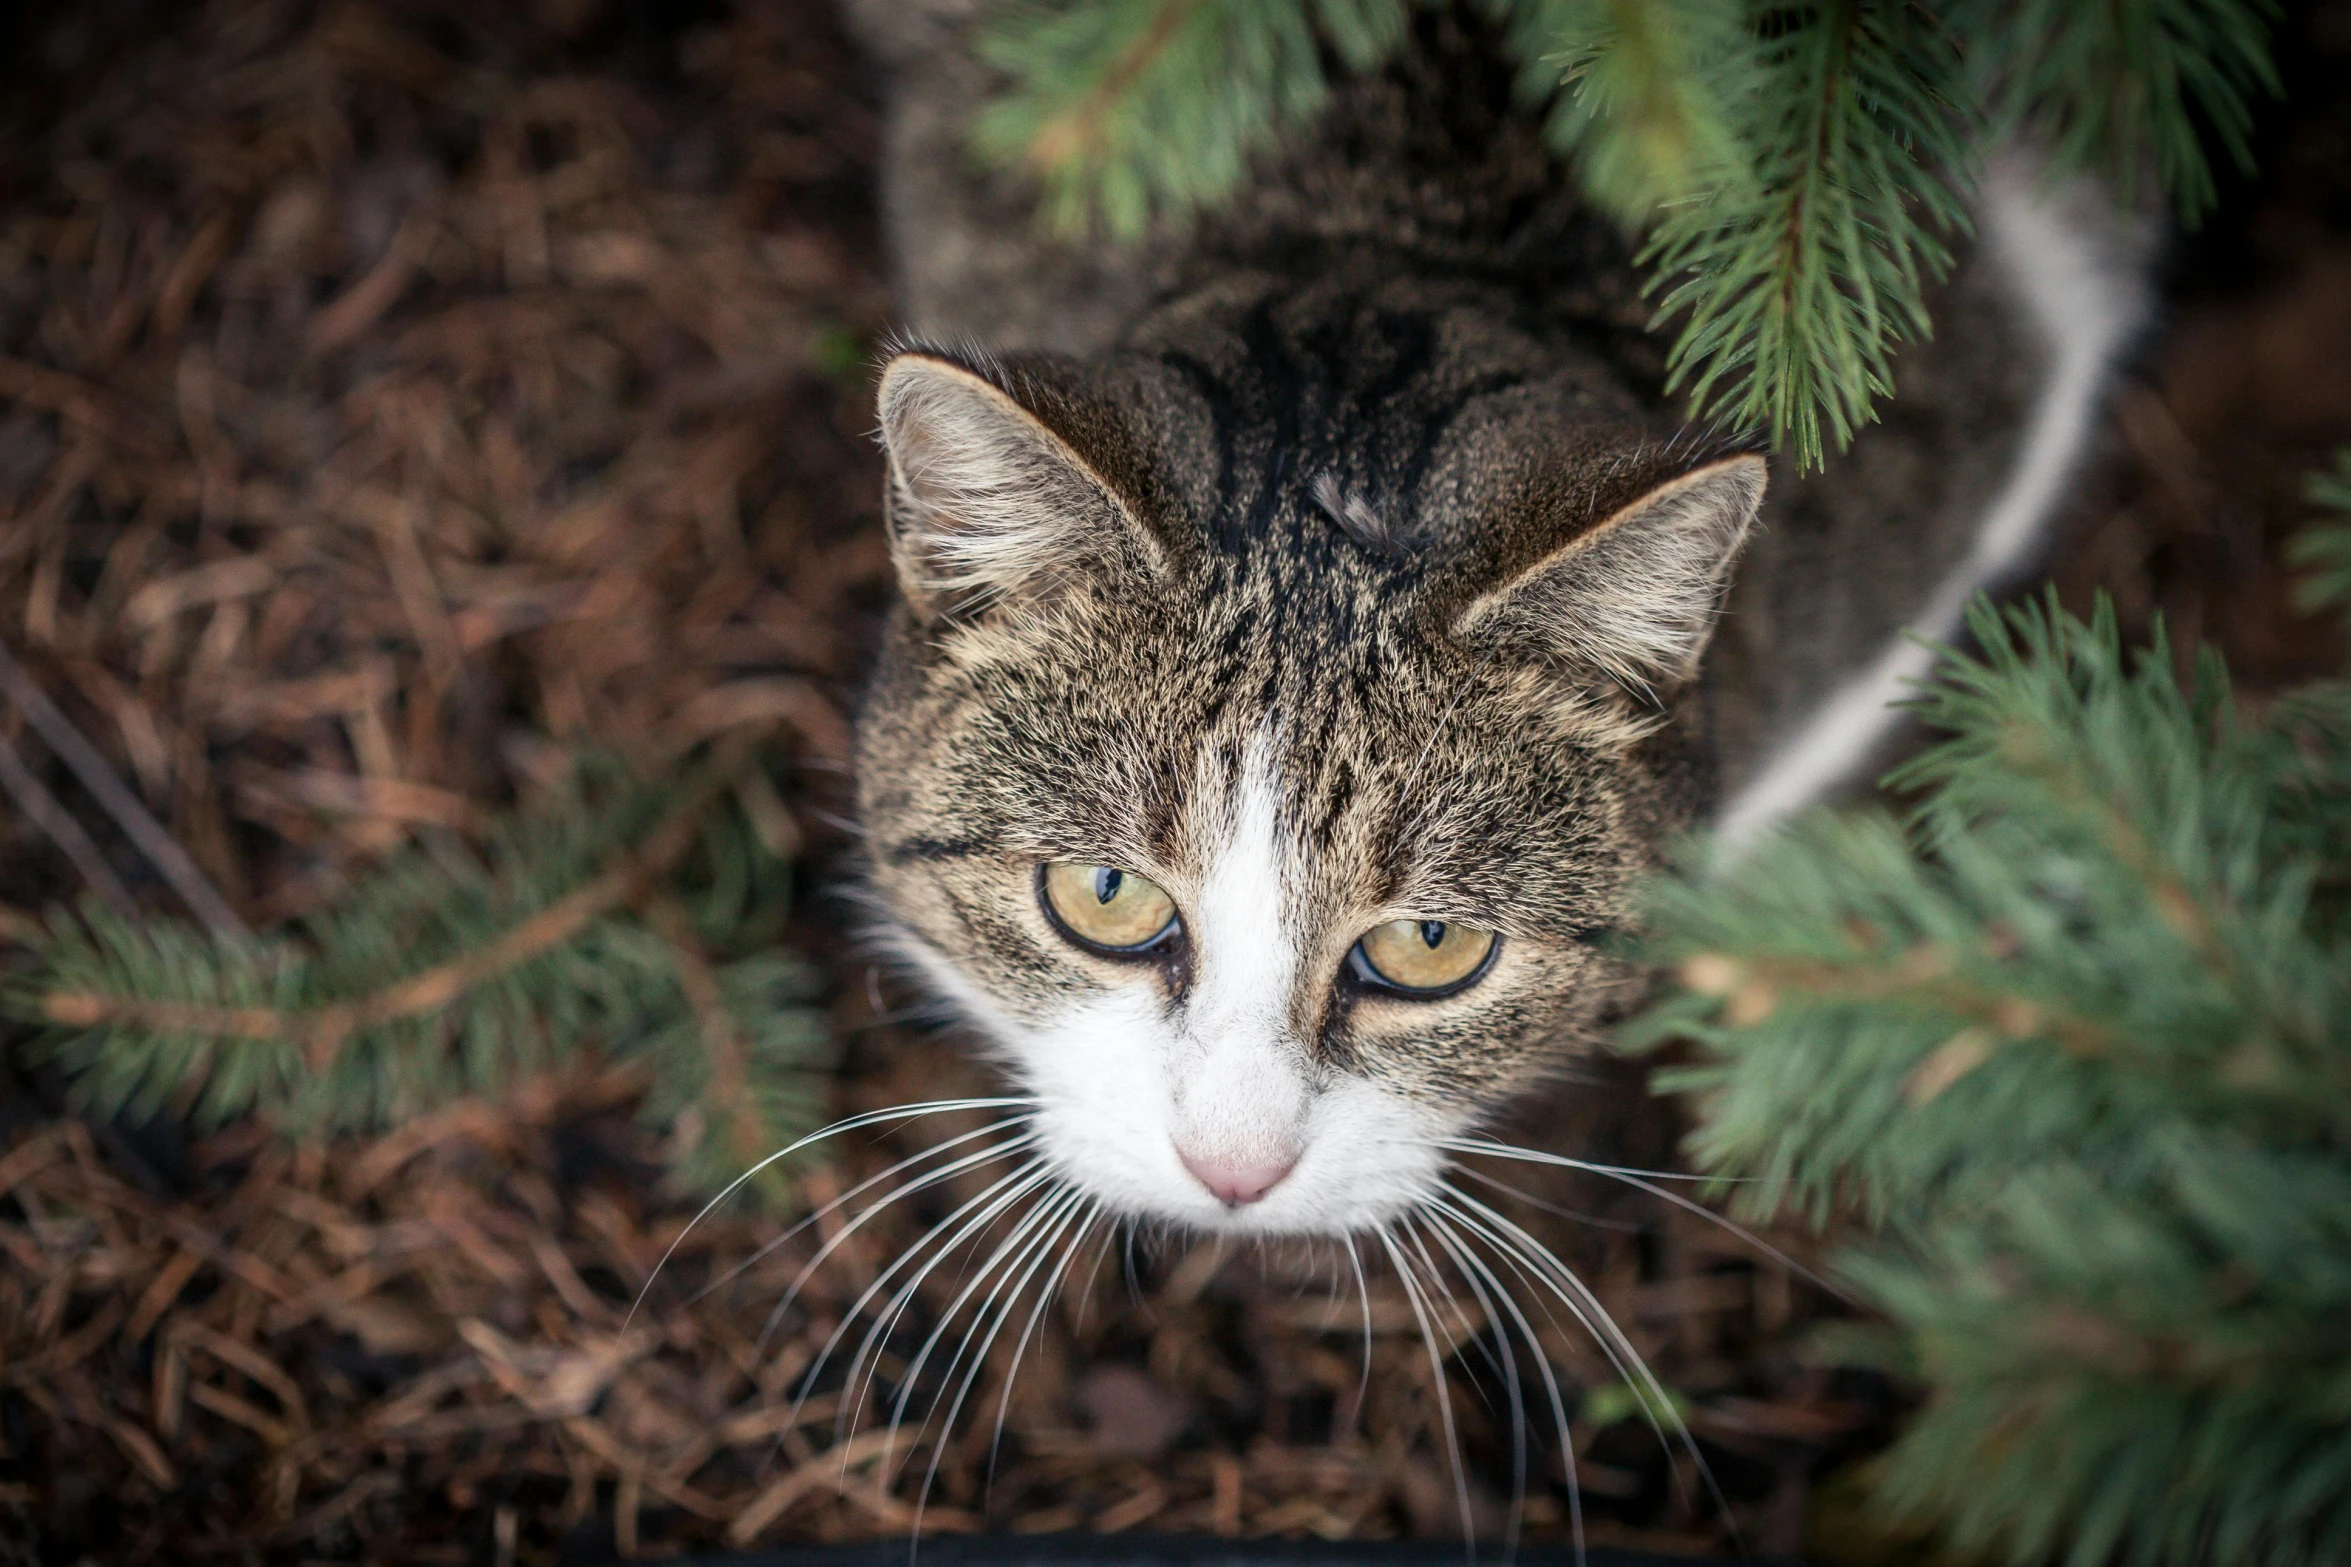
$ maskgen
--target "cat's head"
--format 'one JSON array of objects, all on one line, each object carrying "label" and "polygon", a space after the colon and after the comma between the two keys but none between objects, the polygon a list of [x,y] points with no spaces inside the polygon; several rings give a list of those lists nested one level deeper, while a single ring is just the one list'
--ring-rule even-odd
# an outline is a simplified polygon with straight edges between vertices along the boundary
[{"label": "cat's head", "polygon": [[1764,482],[1758,457],[1676,455],[1592,372],[1449,349],[1440,320],[1416,350],[1373,331],[1322,357],[1285,342],[1286,381],[1246,339],[1084,365],[905,352],[881,384],[890,536],[903,597],[861,728],[859,793],[873,884],[896,951],[976,1024],[1037,1106],[1040,1147],[1061,1175],[1125,1213],[1227,1232],[1340,1233],[1379,1224],[1428,1194],[1446,1160],[1439,1146],[1576,1057],[1629,978],[1599,947],[1688,792],[1671,705],[1691,675]]}]

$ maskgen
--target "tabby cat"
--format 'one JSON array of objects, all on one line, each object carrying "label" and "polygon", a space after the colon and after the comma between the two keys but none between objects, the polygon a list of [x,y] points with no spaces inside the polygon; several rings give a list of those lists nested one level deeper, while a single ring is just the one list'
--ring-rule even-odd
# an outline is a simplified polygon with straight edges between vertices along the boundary
[{"label": "tabby cat", "polygon": [[2139,312],[2132,242],[2092,201],[1995,170],[1970,254],[1937,302],[1938,341],[1907,355],[1886,421],[1816,480],[1768,479],[1764,456],[1681,428],[1622,237],[1580,206],[1472,15],[1434,15],[1402,66],[1341,85],[1326,116],[1265,166],[1243,199],[1180,233],[1124,250],[1042,238],[1021,181],[976,170],[964,130],[987,81],[967,46],[979,6],[954,0],[866,0],[855,12],[890,81],[886,210],[910,337],[880,379],[889,540],[902,593],[861,722],[857,787],[873,886],[895,953],[972,1023],[1026,1097],[1044,1165],[1107,1212],[1207,1231],[1338,1235],[1373,1230],[1432,1196],[1455,1142],[1578,1059],[1640,981],[1609,949],[1636,883],[1677,828],[1715,815],[1736,837],[1833,788],[1873,757],[1919,653],[1902,632],[1948,633],[1966,596],[2025,563],[2084,451],[2100,384]]}]

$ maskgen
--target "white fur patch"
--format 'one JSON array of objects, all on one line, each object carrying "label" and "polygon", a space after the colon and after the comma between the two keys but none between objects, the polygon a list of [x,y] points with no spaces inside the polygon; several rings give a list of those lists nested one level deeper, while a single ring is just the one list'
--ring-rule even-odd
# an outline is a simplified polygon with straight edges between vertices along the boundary
[{"label": "white fur patch", "polygon": [[1926,604],[1867,670],[1838,689],[1723,808],[1716,822],[1718,849],[1733,858],[1773,824],[1845,783],[1904,717],[1895,707],[1930,670],[1936,655],[1923,643],[1945,643],[1961,628],[1967,605],[1978,592],[2000,583],[2031,560],[2093,438],[2102,397],[2115,359],[2146,318],[2149,302],[2139,249],[2099,192],[2085,187],[2054,193],[2043,187],[2039,172],[2011,159],[1994,165],[1985,179],[1981,229],[2048,350],[2048,373],[2007,480],[1985,511],[1969,553],[1939,582]]}]

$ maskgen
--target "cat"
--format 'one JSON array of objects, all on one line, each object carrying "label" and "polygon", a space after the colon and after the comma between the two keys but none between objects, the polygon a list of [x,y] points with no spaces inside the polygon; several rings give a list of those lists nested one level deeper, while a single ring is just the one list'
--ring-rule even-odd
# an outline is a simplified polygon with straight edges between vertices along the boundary
[{"label": "cat", "polygon": [[1676,831],[1712,819],[1732,844],[1853,779],[1890,740],[1896,699],[1970,595],[2025,566],[2091,445],[2100,390],[2144,313],[2145,242],[2107,204],[2002,161],[1985,181],[1975,243],[1935,300],[1936,340],[1905,352],[1884,421],[1817,477],[1794,478],[1753,449],[1683,429],[1625,238],[1581,205],[1481,23],[1466,10],[1428,16],[1397,66],[1337,84],[1328,111],[1271,157],[1231,205],[1132,247],[1048,239],[1023,179],[977,168],[965,131],[990,82],[969,48],[985,7],[966,0],[859,0],[851,13],[887,77],[885,217],[908,335],[879,378],[888,542],[901,592],[858,727],[857,794],[869,882],[894,954],[973,1026],[1024,1096],[1043,1166],[1110,1214],[1212,1234],[1343,1236],[1374,1231],[1433,1199],[1462,1140],[1584,1057],[1645,981],[1610,945]]}]

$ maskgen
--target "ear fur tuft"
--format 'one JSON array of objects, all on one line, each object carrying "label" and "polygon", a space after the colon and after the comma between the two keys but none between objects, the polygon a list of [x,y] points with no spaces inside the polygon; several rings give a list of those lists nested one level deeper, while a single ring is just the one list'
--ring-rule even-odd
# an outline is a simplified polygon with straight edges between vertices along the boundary
[{"label": "ear fur tuft", "polygon": [[902,352],[886,366],[878,394],[882,438],[889,458],[889,537],[905,598],[923,619],[975,612],[993,603],[1050,592],[1082,570],[1155,573],[1162,565],[1156,543],[1110,484],[1067,441],[997,380],[1018,385],[1017,375],[999,371],[997,379],[937,354]]},{"label": "ear fur tuft", "polygon": [[1453,620],[1452,635],[1465,643],[1528,656],[1576,674],[1600,676],[1654,701],[1656,688],[1690,680],[1713,629],[1732,565],[1763,497],[1767,469],[1761,456],[1744,454],[1717,460],[1663,483],[1476,598]]}]

